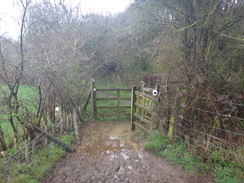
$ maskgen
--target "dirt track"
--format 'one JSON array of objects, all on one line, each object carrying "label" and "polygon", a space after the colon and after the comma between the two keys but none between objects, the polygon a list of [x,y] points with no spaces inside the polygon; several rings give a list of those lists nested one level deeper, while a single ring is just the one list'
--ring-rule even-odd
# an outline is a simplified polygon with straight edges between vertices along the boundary
[{"label": "dirt track", "polygon": [[68,155],[57,166],[50,175],[49,179],[44,182],[49,183],[108,183],[167,183],[201,183],[213,182],[207,177],[201,177],[190,174],[179,167],[171,165],[167,160],[157,157],[150,153],[143,150],[132,138],[129,122],[91,122],[85,124],[81,132],[81,145],[76,148],[76,152]]}]

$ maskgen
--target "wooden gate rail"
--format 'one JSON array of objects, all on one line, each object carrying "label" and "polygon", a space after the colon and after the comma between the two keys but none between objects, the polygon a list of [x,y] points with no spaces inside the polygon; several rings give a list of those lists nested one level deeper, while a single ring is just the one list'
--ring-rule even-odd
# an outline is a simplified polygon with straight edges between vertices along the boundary
[{"label": "wooden gate rail", "polygon": [[[121,97],[121,91],[130,92],[131,92],[131,89],[125,89],[127,88],[120,89],[122,88],[106,89],[97,89],[95,86],[95,81],[96,80],[92,79],[91,84],[91,90],[90,88],[91,93],[92,105],[92,109],[93,115],[95,119],[98,119],[98,109],[117,109],[116,111],[118,112],[114,113],[107,113],[99,114],[99,116],[117,116],[118,118],[122,115],[130,115],[130,112],[121,112],[121,109],[126,109],[126,108],[130,109],[131,107],[131,105],[124,105],[122,107],[121,103],[128,103],[124,101],[129,101],[129,104],[130,104],[131,97]],[[117,104],[113,106],[97,106],[97,101],[117,101]],[[100,92],[106,94],[104,95],[108,95],[105,97],[99,97],[97,96],[97,92]],[[116,94],[105,93],[108,92],[116,92]]]},{"label": "wooden gate rail", "polygon": [[131,121],[131,128],[133,131],[136,127],[141,129],[149,133],[151,132],[149,131],[156,128],[156,122],[158,114],[157,111],[159,100],[159,95],[161,94],[155,94],[157,95],[153,96],[153,92],[158,92],[154,89],[150,88],[145,88],[145,83],[141,81],[141,85],[137,90],[137,87],[132,87],[132,92]]}]

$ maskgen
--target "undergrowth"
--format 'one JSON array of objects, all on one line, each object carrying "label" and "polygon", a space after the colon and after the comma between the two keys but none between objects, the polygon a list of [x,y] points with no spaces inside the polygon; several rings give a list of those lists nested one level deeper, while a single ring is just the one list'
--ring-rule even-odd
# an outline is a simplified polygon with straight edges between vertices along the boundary
[{"label": "undergrowth", "polygon": [[[5,182],[10,183],[34,183],[41,182],[42,180],[45,176],[52,168],[54,164],[64,156],[65,156],[65,149],[60,146],[57,145],[52,142],[52,143],[48,144],[48,145],[41,148],[36,151],[34,156],[29,163],[24,163],[20,164],[18,163],[14,163],[10,165],[8,171],[9,175],[7,181]],[[68,144],[72,144],[73,143],[74,137],[70,135],[64,135],[59,138],[59,139]],[[3,183],[3,180],[0,179],[0,183]]]},{"label": "undergrowth", "polygon": [[161,133],[157,132],[153,132],[149,134],[140,130],[139,130],[133,135],[138,139],[144,138],[145,142],[144,148],[152,151],[157,155],[165,158],[169,160],[175,164],[179,164],[184,168],[198,174],[199,173],[207,173],[211,172],[213,175],[217,183],[244,183],[243,174],[243,165],[240,165],[235,162],[220,161],[221,157],[214,155],[210,156],[208,161],[206,162],[198,156],[194,155],[193,151],[189,150],[189,149],[186,143],[182,141],[177,138],[171,139],[162,135]]}]

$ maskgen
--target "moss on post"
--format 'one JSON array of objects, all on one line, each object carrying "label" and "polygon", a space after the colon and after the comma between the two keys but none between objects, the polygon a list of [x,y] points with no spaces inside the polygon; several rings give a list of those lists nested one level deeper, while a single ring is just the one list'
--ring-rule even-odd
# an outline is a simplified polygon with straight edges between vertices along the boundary
[{"label": "moss on post", "polygon": [[172,112],[170,120],[168,135],[170,137],[172,137],[176,135],[178,128],[177,130],[178,125],[181,120],[180,120],[179,116],[183,114],[184,110],[184,109],[186,106],[186,100],[187,98],[183,94],[187,92],[187,89],[185,88],[180,88],[179,90],[178,88],[178,93],[176,97],[175,106],[176,106],[174,111]]}]

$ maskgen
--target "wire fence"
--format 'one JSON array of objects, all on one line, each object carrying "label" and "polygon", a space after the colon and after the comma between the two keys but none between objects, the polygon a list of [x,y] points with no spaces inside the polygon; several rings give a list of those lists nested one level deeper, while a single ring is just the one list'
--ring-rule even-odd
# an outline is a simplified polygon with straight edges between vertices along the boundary
[{"label": "wire fence", "polygon": [[[25,144],[25,146],[21,148],[13,154],[12,154],[8,156],[1,162],[0,163],[0,179],[4,180],[8,180],[7,179],[11,170],[11,166],[14,164],[25,164],[33,162],[31,161],[36,161],[36,157],[41,153],[42,153],[41,149],[51,145],[53,141],[47,138],[47,137],[43,132],[38,134],[37,135],[32,141],[31,141]],[[70,129],[61,130],[61,125],[57,125],[55,126],[50,126],[46,131],[47,133],[52,134],[60,135],[60,131],[69,131]],[[48,150],[50,150],[49,147]]]},{"label": "wire fence", "polygon": [[205,154],[209,157],[213,154],[220,154],[222,158],[230,160],[236,160],[239,162],[244,163],[244,119],[243,115],[244,109],[244,105],[226,100],[212,99],[205,97],[192,95],[185,92],[176,99],[180,102],[177,107],[178,114],[177,132],[178,136],[197,151],[198,154]]}]

